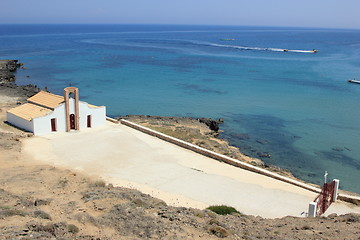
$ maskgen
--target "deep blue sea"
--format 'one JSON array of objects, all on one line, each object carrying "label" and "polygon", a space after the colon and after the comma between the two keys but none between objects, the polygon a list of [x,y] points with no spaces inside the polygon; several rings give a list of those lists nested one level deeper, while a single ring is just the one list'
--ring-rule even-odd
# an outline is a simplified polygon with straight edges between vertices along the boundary
[{"label": "deep blue sea", "polygon": [[[360,79],[360,30],[252,27],[216,26],[144,25],[0,25],[0,59],[18,59],[25,64],[26,69],[17,71],[17,84],[34,84],[41,88],[47,86],[51,92],[62,94],[62,89],[70,85],[80,88],[80,98],[93,104],[106,105],[108,116],[136,114],[224,118],[221,137],[228,139],[232,145],[238,146],[245,154],[255,157],[261,157],[266,164],[276,165],[289,170],[298,178],[321,185],[325,169],[329,172],[329,178],[339,178],[341,188],[360,193],[360,85],[348,83],[348,79]],[[318,49],[318,53],[290,51]],[[270,159],[263,156],[270,153]]]}]

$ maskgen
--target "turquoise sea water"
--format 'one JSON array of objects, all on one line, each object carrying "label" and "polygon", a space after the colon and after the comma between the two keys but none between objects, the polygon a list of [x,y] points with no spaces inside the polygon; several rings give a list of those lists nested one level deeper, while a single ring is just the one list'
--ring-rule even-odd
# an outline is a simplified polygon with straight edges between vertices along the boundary
[{"label": "turquoise sea water", "polygon": [[[50,91],[61,95],[64,87],[71,85],[80,87],[80,98],[93,104],[106,105],[109,116],[133,114],[166,115],[221,118],[225,120],[221,128],[225,131],[221,135],[248,155],[256,157],[265,153],[271,154],[271,158],[261,157],[266,163],[289,169],[296,177],[318,184],[322,183],[324,171],[328,170],[330,178],[339,178],[343,189],[360,192],[360,85],[347,83],[348,79],[356,78],[360,80],[360,30],[213,26],[129,25],[0,25],[0,59],[17,59],[25,63],[26,69],[17,72],[17,84],[35,84],[40,87],[47,86]],[[302,50],[318,49],[318,53],[282,51],[277,49]]]}]

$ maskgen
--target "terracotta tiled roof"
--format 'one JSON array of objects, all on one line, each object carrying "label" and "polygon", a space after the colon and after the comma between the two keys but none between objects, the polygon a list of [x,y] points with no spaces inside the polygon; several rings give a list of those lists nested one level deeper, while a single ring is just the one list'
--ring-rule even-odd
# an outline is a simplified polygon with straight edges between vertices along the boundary
[{"label": "terracotta tiled roof", "polygon": [[88,107],[93,108],[101,108],[104,106],[98,106],[87,103]]},{"label": "terracotta tiled roof", "polygon": [[33,96],[26,100],[29,102],[33,103],[46,107],[53,109],[60,105],[60,104],[64,102],[64,97],[50,93],[42,91]]},{"label": "terracotta tiled roof", "polygon": [[30,103],[26,103],[24,104],[19,106],[11,109],[8,112],[13,114],[19,117],[29,121],[35,118],[39,117],[44,116],[54,111],[51,110],[51,109],[43,107]]}]

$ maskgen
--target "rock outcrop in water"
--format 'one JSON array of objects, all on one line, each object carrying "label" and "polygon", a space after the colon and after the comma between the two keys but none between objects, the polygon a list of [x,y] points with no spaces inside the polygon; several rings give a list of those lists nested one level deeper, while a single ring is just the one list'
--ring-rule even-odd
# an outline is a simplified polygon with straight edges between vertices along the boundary
[{"label": "rock outcrop in water", "polygon": [[14,74],[18,68],[22,66],[24,64],[18,63],[18,60],[0,60],[0,83],[4,83],[13,82],[17,79],[16,78]]},{"label": "rock outcrop in water", "polygon": [[223,119],[214,120],[210,118],[200,118],[198,119],[200,123],[203,123],[207,125],[212,131],[216,131],[216,133],[219,129],[219,125],[223,123],[224,122]]}]

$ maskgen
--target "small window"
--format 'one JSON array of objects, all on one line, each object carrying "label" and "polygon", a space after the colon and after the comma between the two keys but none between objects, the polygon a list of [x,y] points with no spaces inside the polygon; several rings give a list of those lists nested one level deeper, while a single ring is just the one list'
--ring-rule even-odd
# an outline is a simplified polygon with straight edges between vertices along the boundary
[{"label": "small window", "polygon": [[51,128],[52,132],[56,132],[57,131],[56,126],[56,118],[52,118],[51,121]]},{"label": "small window", "polygon": [[91,128],[91,115],[87,115],[87,127],[90,128]]}]

